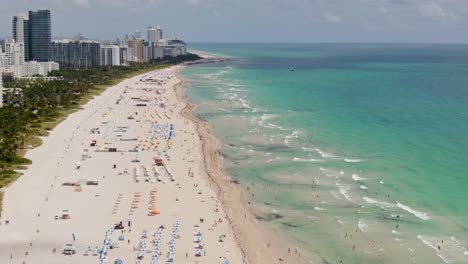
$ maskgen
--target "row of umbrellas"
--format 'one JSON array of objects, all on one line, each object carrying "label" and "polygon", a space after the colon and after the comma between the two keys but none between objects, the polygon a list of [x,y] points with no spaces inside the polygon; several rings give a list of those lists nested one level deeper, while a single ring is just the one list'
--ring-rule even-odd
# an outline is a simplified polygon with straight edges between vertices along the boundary
[{"label": "row of umbrellas", "polygon": [[166,260],[166,264],[173,264],[174,262],[174,257],[176,246],[176,241],[178,234],[179,230],[180,222],[179,220],[176,220],[176,223],[175,223],[173,228],[172,235],[171,239],[169,243],[169,250],[168,255]]}]

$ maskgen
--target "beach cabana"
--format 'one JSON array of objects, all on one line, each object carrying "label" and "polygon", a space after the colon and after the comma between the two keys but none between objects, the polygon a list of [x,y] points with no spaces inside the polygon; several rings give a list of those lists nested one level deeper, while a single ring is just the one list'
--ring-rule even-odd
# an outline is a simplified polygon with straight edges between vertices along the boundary
[{"label": "beach cabana", "polygon": [[62,209],[62,219],[68,219],[72,218],[70,216],[70,211],[68,209],[64,209],[63,211]]}]

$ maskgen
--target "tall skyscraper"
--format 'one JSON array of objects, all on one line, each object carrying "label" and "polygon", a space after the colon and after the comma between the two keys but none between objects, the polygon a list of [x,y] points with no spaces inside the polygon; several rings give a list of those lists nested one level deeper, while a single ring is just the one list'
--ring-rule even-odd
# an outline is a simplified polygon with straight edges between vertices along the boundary
[{"label": "tall skyscraper", "polygon": [[25,57],[25,61],[30,61],[30,42],[29,25],[29,20],[24,20],[24,28],[23,26],[24,34],[24,41]]},{"label": "tall skyscraper", "polygon": [[158,33],[156,28],[152,27],[148,27],[147,32],[147,39],[150,46],[151,46],[152,43],[157,44],[158,42]]},{"label": "tall skyscraper", "polygon": [[157,38],[158,42],[163,39],[163,30],[158,26],[156,30],[157,30]]},{"label": "tall skyscraper", "polygon": [[25,35],[24,21],[27,20],[24,16],[20,15],[16,16],[14,16],[12,23],[12,36],[16,43],[24,43],[25,41],[24,37]]},{"label": "tall skyscraper", "polygon": [[37,11],[29,11],[28,35],[29,39],[29,60],[35,60],[41,62],[49,61],[51,56],[51,21],[50,10],[39,10]]},{"label": "tall skyscraper", "polygon": [[13,40],[17,43],[24,43],[24,56],[26,61],[29,61],[29,26],[28,19],[24,17],[26,16],[20,15],[14,17],[12,21],[12,34]]},{"label": "tall skyscraper", "polygon": [[141,32],[138,30],[136,30],[135,33],[134,38],[137,39],[141,39]]}]

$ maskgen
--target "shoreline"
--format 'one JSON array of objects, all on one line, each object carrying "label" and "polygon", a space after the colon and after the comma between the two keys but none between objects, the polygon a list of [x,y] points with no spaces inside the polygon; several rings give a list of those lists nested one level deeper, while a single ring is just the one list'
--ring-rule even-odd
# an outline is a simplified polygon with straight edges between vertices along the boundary
[{"label": "shoreline", "polygon": [[[90,197],[77,199],[79,194],[67,193],[59,181],[73,180],[75,175],[73,156],[79,156],[85,142],[91,140],[86,127],[93,127],[110,118],[114,113],[117,122],[131,124],[130,120],[125,119],[115,111],[113,102],[125,87],[135,88],[133,83],[145,75],[157,75],[166,72],[175,76],[175,80],[163,88],[168,91],[167,96],[172,97],[170,90],[174,91],[174,101],[168,100],[175,111],[168,112],[172,119],[167,116],[160,121],[180,123],[183,132],[187,134],[184,141],[192,140],[188,134],[193,129],[200,143],[194,142],[194,149],[200,149],[199,157],[195,164],[201,167],[200,171],[192,167],[196,174],[201,174],[201,182],[210,182],[204,187],[198,187],[206,194],[214,193],[215,197],[211,196],[211,201],[202,200],[200,205],[189,206],[192,215],[198,211],[204,211],[203,215],[228,220],[214,228],[222,228],[227,236],[226,242],[227,248],[214,250],[218,253],[225,251],[228,255],[239,251],[239,256],[235,254],[228,258],[238,263],[264,264],[271,263],[290,263],[291,259],[295,263],[308,263],[302,258],[287,253],[287,247],[294,248],[277,234],[258,223],[255,214],[248,205],[248,195],[241,186],[226,175],[222,158],[219,154],[220,142],[214,135],[209,124],[192,115],[197,105],[188,100],[185,93],[186,81],[180,74],[184,66],[175,66],[165,69],[148,72],[125,79],[106,89],[68,116],[53,129],[48,136],[42,138],[43,144],[36,148],[28,150],[25,156],[34,162],[22,171],[24,175],[5,188],[4,207],[5,211],[0,226],[0,260],[13,256],[17,262],[18,251],[29,252],[30,256],[46,259],[48,263],[62,263],[61,255],[50,255],[52,247],[59,248],[65,243],[62,233],[66,230],[75,230],[88,240],[94,240],[97,232],[102,232],[105,225],[93,223],[90,218],[94,215],[109,225],[117,221],[114,216],[109,216],[94,206],[86,208],[86,203],[93,203],[94,198]],[[95,197],[107,197],[118,191],[125,195],[133,190],[141,190],[142,187],[131,187],[131,185],[113,182],[108,186],[100,187]],[[77,216],[65,223],[51,220],[58,209],[70,208]],[[100,168],[102,162],[109,163],[109,158],[97,157],[98,161],[86,166],[93,167],[91,174],[108,174],[113,170]],[[198,198],[197,194],[187,193],[182,200]],[[166,191],[160,192],[167,196],[172,195],[178,190]],[[147,219],[140,224],[133,224],[134,228],[147,225]],[[214,213],[210,208],[217,208],[220,201],[221,211]],[[178,168],[171,165],[177,176],[181,178]],[[107,182],[95,175],[89,179]],[[176,202],[166,200],[167,206],[174,206]],[[106,199],[100,204],[112,204],[112,200]],[[191,180],[187,178],[183,184],[187,189],[191,186],[186,182]],[[131,106],[120,106],[126,111],[131,110]],[[124,256],[132,255],[125,251],[118,251]],[[93,152],[93,156],[108,155]],[[189,161],[184,159],[181,164],[188,165]],[[215,241],[217,236],[211,235],[210,239]],[[12,220],[8,226],[2,222]],[[23,192],[29,192],[28,197],[24,197]],[[178,153],[182,156],[184,150],[180,149]],[[90,230],[82,230],[83,224]],[[180,115],[184,124],[177,120]],[[172,210],[161,206],[164,211]],[[62,142],[69,142],[67,148]],[[142,129],[138,129],[139,133],[141,137]],[[215,263],[206,259],[206,263]],[[46,162],[52,167],[45,166]],[[230,241],[231,234],[234,242]],[[184,106],[177,111],[180,105]],[[93,163],[91,160],[84,163]]]},{"label": "shoreline", "polygon": [[177,99],[186,105],[181,111],[181,115],[196,124],[198,134],[202,142],[202,146],[205,170],[209,180],[215,185],[214,189],[222,203],[223,207],[234,233],[235,238],[244,256],[244,263],[266,264],[273,263],[289,263],[293,257],[294,263],[311,263],[306,254],[295,256],[288,253],[288,248],[294,249],[299,249],[291,244],[283,237],[266,227],[259,224],[254,212],[248,204],[247,198],[249,194],[246,191],[242,190],[241,186],[230,178],[225,171],[224,162],[219,152],[221,144],[220,140],[215,136],[209,123],[199,119],[193,114],[197,106],[188,99],[186,93],[187,86],[185,79],[181,75],[182,68],[176,74],[180,81],[175,87]]}]

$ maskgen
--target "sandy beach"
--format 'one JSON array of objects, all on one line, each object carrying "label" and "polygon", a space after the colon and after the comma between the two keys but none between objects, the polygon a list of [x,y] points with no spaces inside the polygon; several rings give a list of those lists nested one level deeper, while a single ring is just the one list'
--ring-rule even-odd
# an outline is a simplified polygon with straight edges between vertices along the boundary
[{"label": "sandy beach", "polygon": [[[201,142],[194,122],[183,117],[180,113],[186,104],[178,102],[174,87],[182,81],[174,74],[181,67],[173,67],[128,79],[109,89],[85,105],[82,110],[72,114],[43,139],[43,145],[25,154],[33,162],[19,179],[6,189],[0,228],[0,263],[112,263],[119,258],[125,263],[166,263],[172,259],[174,263],[223,263],[228,260],[232,263],[243,263],[244,256],[237,244],[231,227],[218,197],[206,175]],[[77,252],[72,255],[61,254],[66,243],[72,243]]]}]

